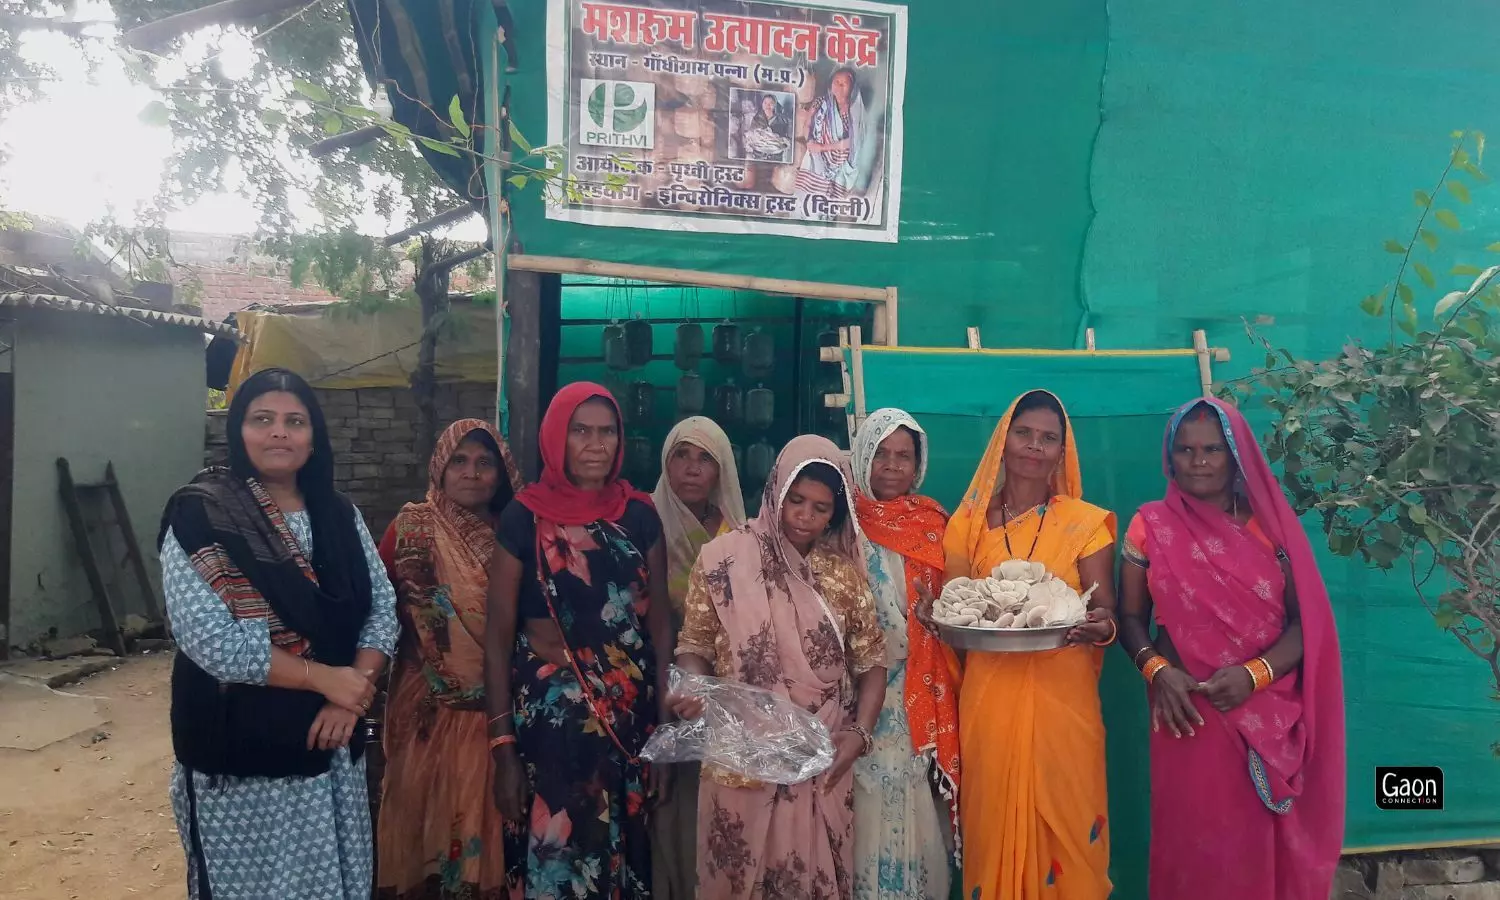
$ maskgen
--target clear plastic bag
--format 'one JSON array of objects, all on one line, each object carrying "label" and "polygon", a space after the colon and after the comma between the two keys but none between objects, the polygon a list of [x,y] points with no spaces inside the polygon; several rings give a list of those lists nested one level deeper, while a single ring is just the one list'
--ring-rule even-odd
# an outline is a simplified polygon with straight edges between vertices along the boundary
[{"label": "clear plastic bag", "polygon": [[787,699],[760,688],[717,677],[692,674],[673,666],[668,674],[670,692],[704,699],[704,714],[696,720],[675,722],[659,727],[646,742],[640,756],[655,763],[702,761],[757,781],[774,784],[796,784],[810,779],[831,767],[835,750],[829,733],[823,722]]}]

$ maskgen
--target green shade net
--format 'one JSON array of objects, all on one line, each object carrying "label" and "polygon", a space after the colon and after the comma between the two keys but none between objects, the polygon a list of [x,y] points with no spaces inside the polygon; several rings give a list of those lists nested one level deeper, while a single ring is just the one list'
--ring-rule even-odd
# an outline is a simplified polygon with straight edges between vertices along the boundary
[{"label": "green shade net", "polygon": [[[1348,798],[1345,846],[1350,849],[1491,842],[1500,837],[1495,810],[1500,809],[1500,765],[1488,748],[1500,733],[1495,707],[1486,692],[1485,667],[1439,630],[1413,596],[1407,568],[1389,574],[1329,554],[1314,523],[1311,536],[1337,615],[1344,669],[1348,747]],[[931,459],[924,491],[952,509],[958,504],[998,420],[1017,395],[1041,387],[1056,392],[1070,413],[1080,453],[1087,500],[1117,512],[1122,528],[1141,503],[1161,497],[1165,487],[1160,448],[1170,412],[1201,392],[1194,356],[1096,356],[1083,353],[1013,356],[986,353],[869,349],[861,355],[866,410],[895,405],[915,415],[929,435]],[[1140,677],[1123,653],[1110,652],[1100,686],[1106,728],[1113,877],[1116,898],[1146,898],[1150,780],[1145,697]],[[1445,810],[1384,812],[1373,803],[1376,765],[1436,765],[1445,769]],[[1258,409],[1247,410],[1260,434],[1272,426]]]},{"label": "green shade net", "polygon": [[[1041,387],[1058,395],[1069,413],[1081,457],[1086,499],[1118,513],[1122,529],[1134,509],[1164,493],[1160,445],[1170,412],[1202,392],[1195,355],[1095,355],[1080,353],[1009,355],[981,352],[924,352],[918,349],[867,350],[861,354],[866,409],[895,406],[914,414],[929,436],[930,463],[923,492],[955,509],[1001,416],[1018,395]],[[1122,652],[1109,652],[1100,688],[1106,730],[1111,836],[1111,876],[1116,886],[1115,897],[1144,897],[1149,833],[1149,768],[1145,696],[1140,676]]]}]

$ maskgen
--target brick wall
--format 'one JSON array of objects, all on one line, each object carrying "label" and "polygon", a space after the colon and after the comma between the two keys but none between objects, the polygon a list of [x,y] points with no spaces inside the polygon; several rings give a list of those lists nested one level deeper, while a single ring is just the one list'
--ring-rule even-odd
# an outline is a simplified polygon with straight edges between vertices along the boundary
[{"label": "brick wall", "polygon": [[[427,459],[417,459],[416,406],[409,389],[372,388],[352,390],[317,390],[327,420],[334,452],[336,484],[360,509],[377,540],[403,504],[425,495]],[[437,398],[437,418],[439,432],[457,418],[472,417],[494,421],[494,384],[439,384]],[[208,465],[222,464],[227,458],[227,444],[224,437],[225,417],[224,411],[208,411],[204,458]]]}]

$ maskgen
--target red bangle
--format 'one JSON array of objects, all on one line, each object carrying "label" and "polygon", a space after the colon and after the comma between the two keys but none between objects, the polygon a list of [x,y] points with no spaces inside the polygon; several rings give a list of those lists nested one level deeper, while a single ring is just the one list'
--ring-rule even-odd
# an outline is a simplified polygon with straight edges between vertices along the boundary
[{"label": "red bangle", "polygon": [[489,749],[492,750],[508,744],[515,744],[517,740],[514,734],[510,734],[492,737],[489,742]]},{"label": "red bangle", "polygon": [[1112,627],[1111,633],[1109,637],[1102,641],[1095,641],[1094,645],[1100,647],[1106,647],[1112,645],[1116,640],[1118,636],[1118,624],[1112,615],[1109,621]]}]

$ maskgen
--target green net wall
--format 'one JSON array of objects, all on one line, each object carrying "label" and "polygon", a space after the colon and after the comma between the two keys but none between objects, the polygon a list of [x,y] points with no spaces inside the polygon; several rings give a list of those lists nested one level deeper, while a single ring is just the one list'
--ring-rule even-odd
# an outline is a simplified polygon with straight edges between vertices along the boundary
[{"label": "green net wall", "polygon": [[[1068,354],[1014,356],[968,352],[876,351],[861,354],[867,407],[898,406],[914,414],[928,433],[931,459],[924,491],[952,510],[957,505],[1001,415],[1018,395],[1040,387],[1056,392],[1068,410],[1078,442],[1087,500],[1115,511],[1124,520],[1142,503],[1162,495],[1160,444],[1170,412],[1201,391],[1194,355],[1119,356]],[[1149,830],[1149,768],[1144,690],[1139,676],[1123,653],[1109,653],[1100,687],[1108,738],[1107,753],[1112,846],[1112,872],[1118,898],[1144,898]]]},{"label": "green net wall", "polygon": [[[1485,669],[1438,629],[1412,595],[1407,573],[1388,575],[1324,554],[1323,572],[1333,594],[1343,649],[1348,737],[1348,823],[1346,845],[1350,849],[1485,842],[1499,839],[1500,782],[1489,746],[1500,734],[1500,718],[1485,688]],[[1142,503],[1160,497],[1164,488],[1160,448],[1169,412],[1201,392],[1194,356],[1092,356],[1076,354],[1021,356],[903,349],[862,353],[866,407],[899,406],[915,414],[930,436],[932,459],[925,491],[952,509],[958,502],[1000,416],[1017,395],[1042,386],[1056,393],[1068,408],[1078,439],[1087,500],[1115,511],[1124,523]],[[1144,694],[1139,675],[1123,654],[1111,653],[1100,686],[1106,724],[1111,817],[1113,822],[1112,871],[1118,898],[1144,898],[1149,825],[1149,773]],[[1373,798],[1375,765],[1439,765],[1447,776],[1446,809],[1440,812],[1394,812],[1377,810]]]},{"label": "green net wall", "polygon": [[[1356,310],[1359,299],[1393,279],[1399,258],[1381,251],[1382,241],[1409,237],[1415,224],[1414,189],[1431,190],[1445,161],[1454,128],[1500,133],[1500,61],[1490,39],[1500,8],[1483,0],[1456,0],[1436,16],[1428,5],[1393,2],[1313,4],[1276,0],[1251,5],[1177,0],[1109,2],[1109,53],[1101,88],[1102,121],[1090,170],[1096,215],[1085,247],[1082,284],[1089,320],[1103,339],[1174,344],[1196,327],[1236,354],[1224,373],[1239,376],[1263,357],[1242,335],[1246,318],[1276,344],[1318,359],[1352,336],[1385,340],[1388,329]],[[1488,667],[1435,626],[1418,601],[1406,568],[1387,574],[1324,553],[1322,570],[1333,598],[1342,641],[1348,730],[1348,847],[1355,849],[1500,840],[1500,762],[1489,749],[1500,736],[1500,705],[1490,698]],[[1500,238],[1500,188],[1476,189],[1471,205],[1445,197],[1466,230],[1442,230],[1440,251],[1427,260],[1438,277],[1433,288],[1411,280],[1424,318],[1441,295],[1470,280],[1446,274],[1455,263],[1491,264],[1483,246]],[[1375,765],[1441,765],[1447,779],[1444,811],[1381,811],[1373,803]]]}]

